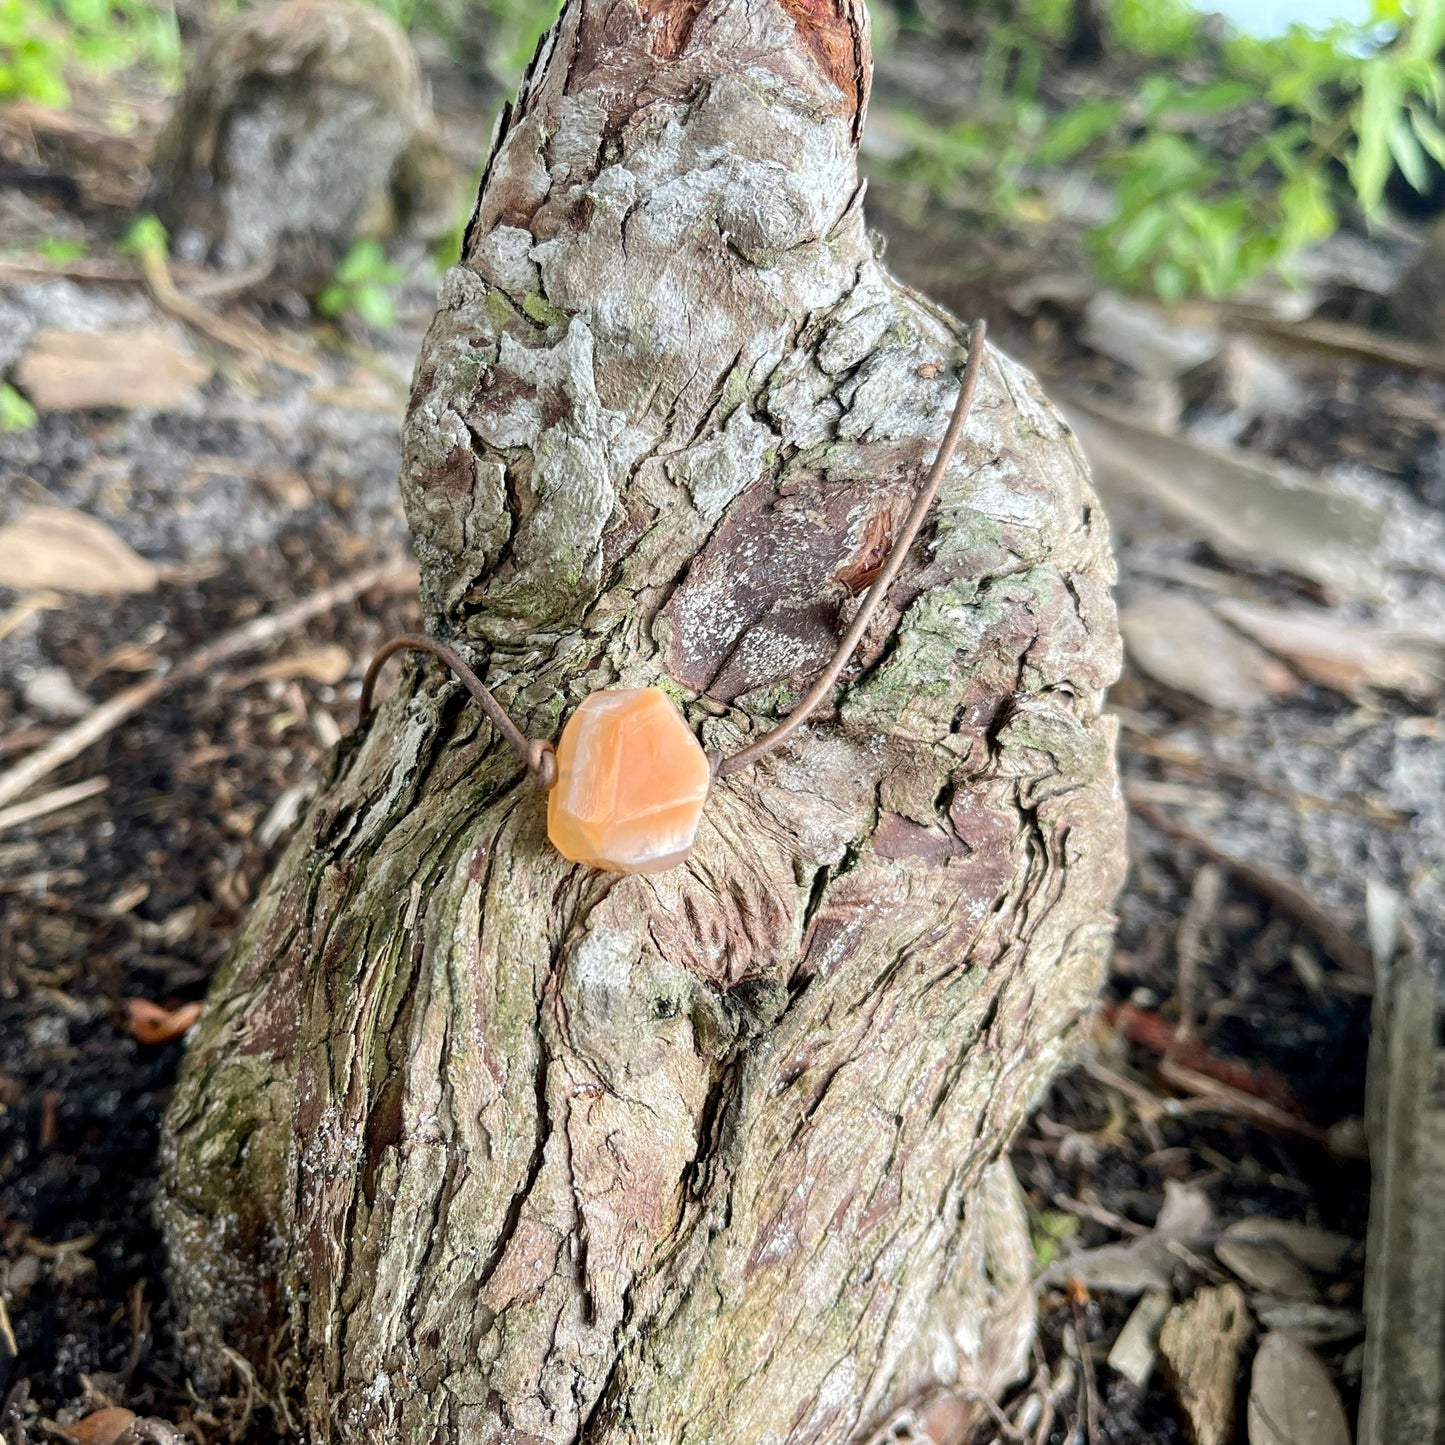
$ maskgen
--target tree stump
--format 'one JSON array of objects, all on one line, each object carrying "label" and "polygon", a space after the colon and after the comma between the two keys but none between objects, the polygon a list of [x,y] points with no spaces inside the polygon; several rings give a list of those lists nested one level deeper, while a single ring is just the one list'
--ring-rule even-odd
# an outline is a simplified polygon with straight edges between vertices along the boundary
[{"label": "tree stump", "polygon": [[230,268],[272,266],[289,279],[324,280],[357,237],[400,236],[431,243],[454,228],[464,195],[451,162],[441,147],[420,65],[403,30],[381,12],[354,0],[283,0],[222,19],[199,47],[155,157],[156,205],[184,259]]},{"label": "tree stump", "polygon": [[[923,537],[828,711],[778,754],[716,786],[687,865],[649,878],[572,867],[547,845],[544,798],[448,673],[415,661],[366,730],[340,744],[322,791],[216,982],[170,1112],[161,1210],[183,1322],[204,1362],[237,1351],[313,1441],[707,1443],[956,1440],[976,1406],[1023,1368],[1033,1326],[1032,1255],[1006,1145],[1084,1030],[1104,966],[1122,860],[1122,813],[1102,695],[1120,665],[1106,530],[1074,438],[1021,367],[990,351],[970,426]],[[590,689],[660,683],[708,745],[731,752],[786,711],[828,659],[940,443],[966,352],[966,331],[881,268],[865,228],[855,158],[871,66],[862,0],[572,0],[500,123],[476,211],[415,372],[401,476],[431,630],[466,653],[528,734],[550,736]]]}]

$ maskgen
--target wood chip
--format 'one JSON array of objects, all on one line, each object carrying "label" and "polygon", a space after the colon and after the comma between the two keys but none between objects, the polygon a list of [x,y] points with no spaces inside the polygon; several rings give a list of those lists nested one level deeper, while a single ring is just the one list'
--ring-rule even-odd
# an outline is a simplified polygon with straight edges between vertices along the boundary
[{"label": "wood chip", "polygon": [[1181,592],[1153,592],[1140,597],[1120,613],[1120,624],[1129,658],[1155,680],[1221,711],[1246,712],[1262,708],[1298,690],[1299,683],[1290,670],[1268,652],[1222,623],[1207,606]]},{"label": "wood chip", "polygon": [[117,1440],[138,1418],[133,1411],[119,1407],[111,1406],[95,1411],[67,1427],[69,1436],[80,1445],[114,1445]]},{"label": "wood chip", "polygon": [[1439,697],[1442,683],[1441,649],[1445,647],[1445,636],[1434,642],[1409,638],[1383,628],[1347,622],[1327,611],[1269,608],[1234,599],[1220,599],[1214,611],[1284,660],[1312,681],[1357,700],[1367,700],[1372,691],[1395,692],[1418,702]]},{"label": "wood chip", "polygon": [[1249,1445],[1351,1445],[1350,1431],[1338,1392],[1318,1356],[1287,1332],[1278,1331],[1266,1335],[1254,1359],[1247,1409]]},{"label": "wood chip", "polygon": [[158,569],[135,552],[98,519],[70,509],[47,506],[27,507],[14,521],[0,529],[0,585],[18,589],[44,589],[89,595],[149,592],[158,581]]},{"label": "wood chip", "polygon": [[343,680],[351,668],[352,658],[348,649],[340,644],[331,644],[280,657],[258,668],[255,676],[267,680],[281,680],[297,678],[333,685]]},{"label": "wood chip", "polygon": [[1160,1332],[1159,1349],[1184,1412],[1193,1445],[1226,1445],[1232,1438],[1240,1350],[1252,1331],[1243,1293],[1234,1285],[1204,1289],[1193,1299],[1171,1311]]},{"label": "wood chip", "polygon": [[122,331],[92,333],[51,327],[38,331],[17,367],[16,382],[39,411],[72,411],[109,407],[168,411],[189,402],[213,374],[213,366],[163,328],[142,326]]},{"label": "wood chip", "polygon": [[1142,1296],[1111,1349],[1106,1362],[1111,1368],[1128,1379],[1141,1391],[1146,1387],[1157,1361],[1157,1340],[1160,1328],[1170,1309],[1171,1299],[1167,1292],[1149,1291]]},{"label": "wood chip", "polygon": [[166,1043],[184,1035],[200,1017],[203,1007],[200,1002],[189,1003],[170,1010],[145,999],[132,998],[126,1000],[127,1030],[140,1044],[152,1046]]}]

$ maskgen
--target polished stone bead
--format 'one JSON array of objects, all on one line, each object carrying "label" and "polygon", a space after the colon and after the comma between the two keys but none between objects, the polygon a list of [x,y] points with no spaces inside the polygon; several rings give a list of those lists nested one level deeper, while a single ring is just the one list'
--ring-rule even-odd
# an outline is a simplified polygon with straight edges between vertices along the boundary
[{"label": "polished stone bead", "polygon": [[693,844],[700,815],[711,785],[711,768],[702,749],[675,705],[659,688],[602,690],[587,697],[568,721],[556,749],[557,781],[548,798],[548,834],[555,847],[568,859],[604,870],[627,873],[656,873],[681,864]]}]

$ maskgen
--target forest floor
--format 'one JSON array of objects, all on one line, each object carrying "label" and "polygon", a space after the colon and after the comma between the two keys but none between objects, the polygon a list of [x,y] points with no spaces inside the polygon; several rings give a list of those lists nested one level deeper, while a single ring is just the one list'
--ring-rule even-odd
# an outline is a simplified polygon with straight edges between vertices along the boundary
[{"label": "forest floor", "polygon": [[[899,274],[965,316],[987,314],[995,342],[1037,369],[1086,442],[1116,535],[1129,663],[1113,697],[1132,821],[1132,864],[1093,1055],[1057,1083],[1013,1152],[1035,1221],[1042,1317],[1036,1372],[979,1440],[1132,1445],[1190,1440],[1189,1410],[1242,1417],[1255,1339],[1285,1329],[1315,1353],[1351,1414],[1358,1392],[1369,1171],[1362,1128],[1373,957],[1398,930],[1445,917],[1445,730],[1439,708],[1445,634],[1445,354],[1400,346],[1372,325],[1411,245],[1341,241],[1310,285],[1274,310],[1201,306],[1169,318],[1100,289],[1059,234],[981,233],[979,217],[943,210],[875,162],[872,216]],[[0,121],[2,155],[73,172],[76,185],[0,187],[0,374],[50,377],[35,426],[0,434],[0,527],[43,514],[76,586],[0,588],[0,776],[103,703],[258,619],[278,619],[259,641],[150,700],[24,794],[55,806],[27,819],[0,803],[0,1439],[80,1439],[73,1424],[108,1404],[171,1421],[197,1442],[270,1438],[274,1425],[245,1398],[198,1399],[173,1336],[160,1242],[151,1219],[160,1122],[195,1005],[353,716],[364,662],[383,637],[420,624],[396,486],[398,424],[435,281],[414,277],[392,330],[311,324],[291,296],[261,286],[206,304],[256,323],[309,359],[310,376],[199,334],[165,313],[126,260],[46,260],[43,238],[68,234],[105,258],[144,194],[144,129],[133,153],[85,146],[83,114],[67,133],[33,115]],[[102,333],[124,353],[150,345],[175,394],[164,406],[74,405],[60,332]],[[874,122],[930,58],[903,53],[882,70]],[[485,143],[489,118],[454,106],[448,132],[472,163]],[[109,568],[135,590],[96,596]]]}]

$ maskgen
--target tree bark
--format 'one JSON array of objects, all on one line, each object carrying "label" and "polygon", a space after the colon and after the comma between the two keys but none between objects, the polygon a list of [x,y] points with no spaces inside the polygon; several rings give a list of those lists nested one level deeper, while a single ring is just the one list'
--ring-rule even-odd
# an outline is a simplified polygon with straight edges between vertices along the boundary
[{"label": "tree bark", "polygon": [[[688,865],[649,879],[570,866],[547,846],[544,798],[447,674],[417,661],[363,734],[342,742],[320,795],[217,981],[170,1112],[161,1212],[184,1320],[202,1361],[238,1352],[314,1441],[709,1443],[957,1439],[975,1392],[995,1392],[1023,1368],[1034,1322],[1027,1229],[1004,1149],[1082,1032],[1105,965],[1123,827],[1103,694],[1119,665],[1106,530],[1074,439],[1024,370],[990,351],[971,424],[933,517],[829,713],[772,758],[717,785]],[[709,745],[731,752],[785,711],[827,660],[938,447],[966,353],[964,329],[880,268],[864,225],[855,159],[871,64],[862,0],[572,0],[499,126],[476,212],[416,369],[401,478],[432,630],[470,656],[526,732],[549,736],[590,689],[660,682]]]}]

